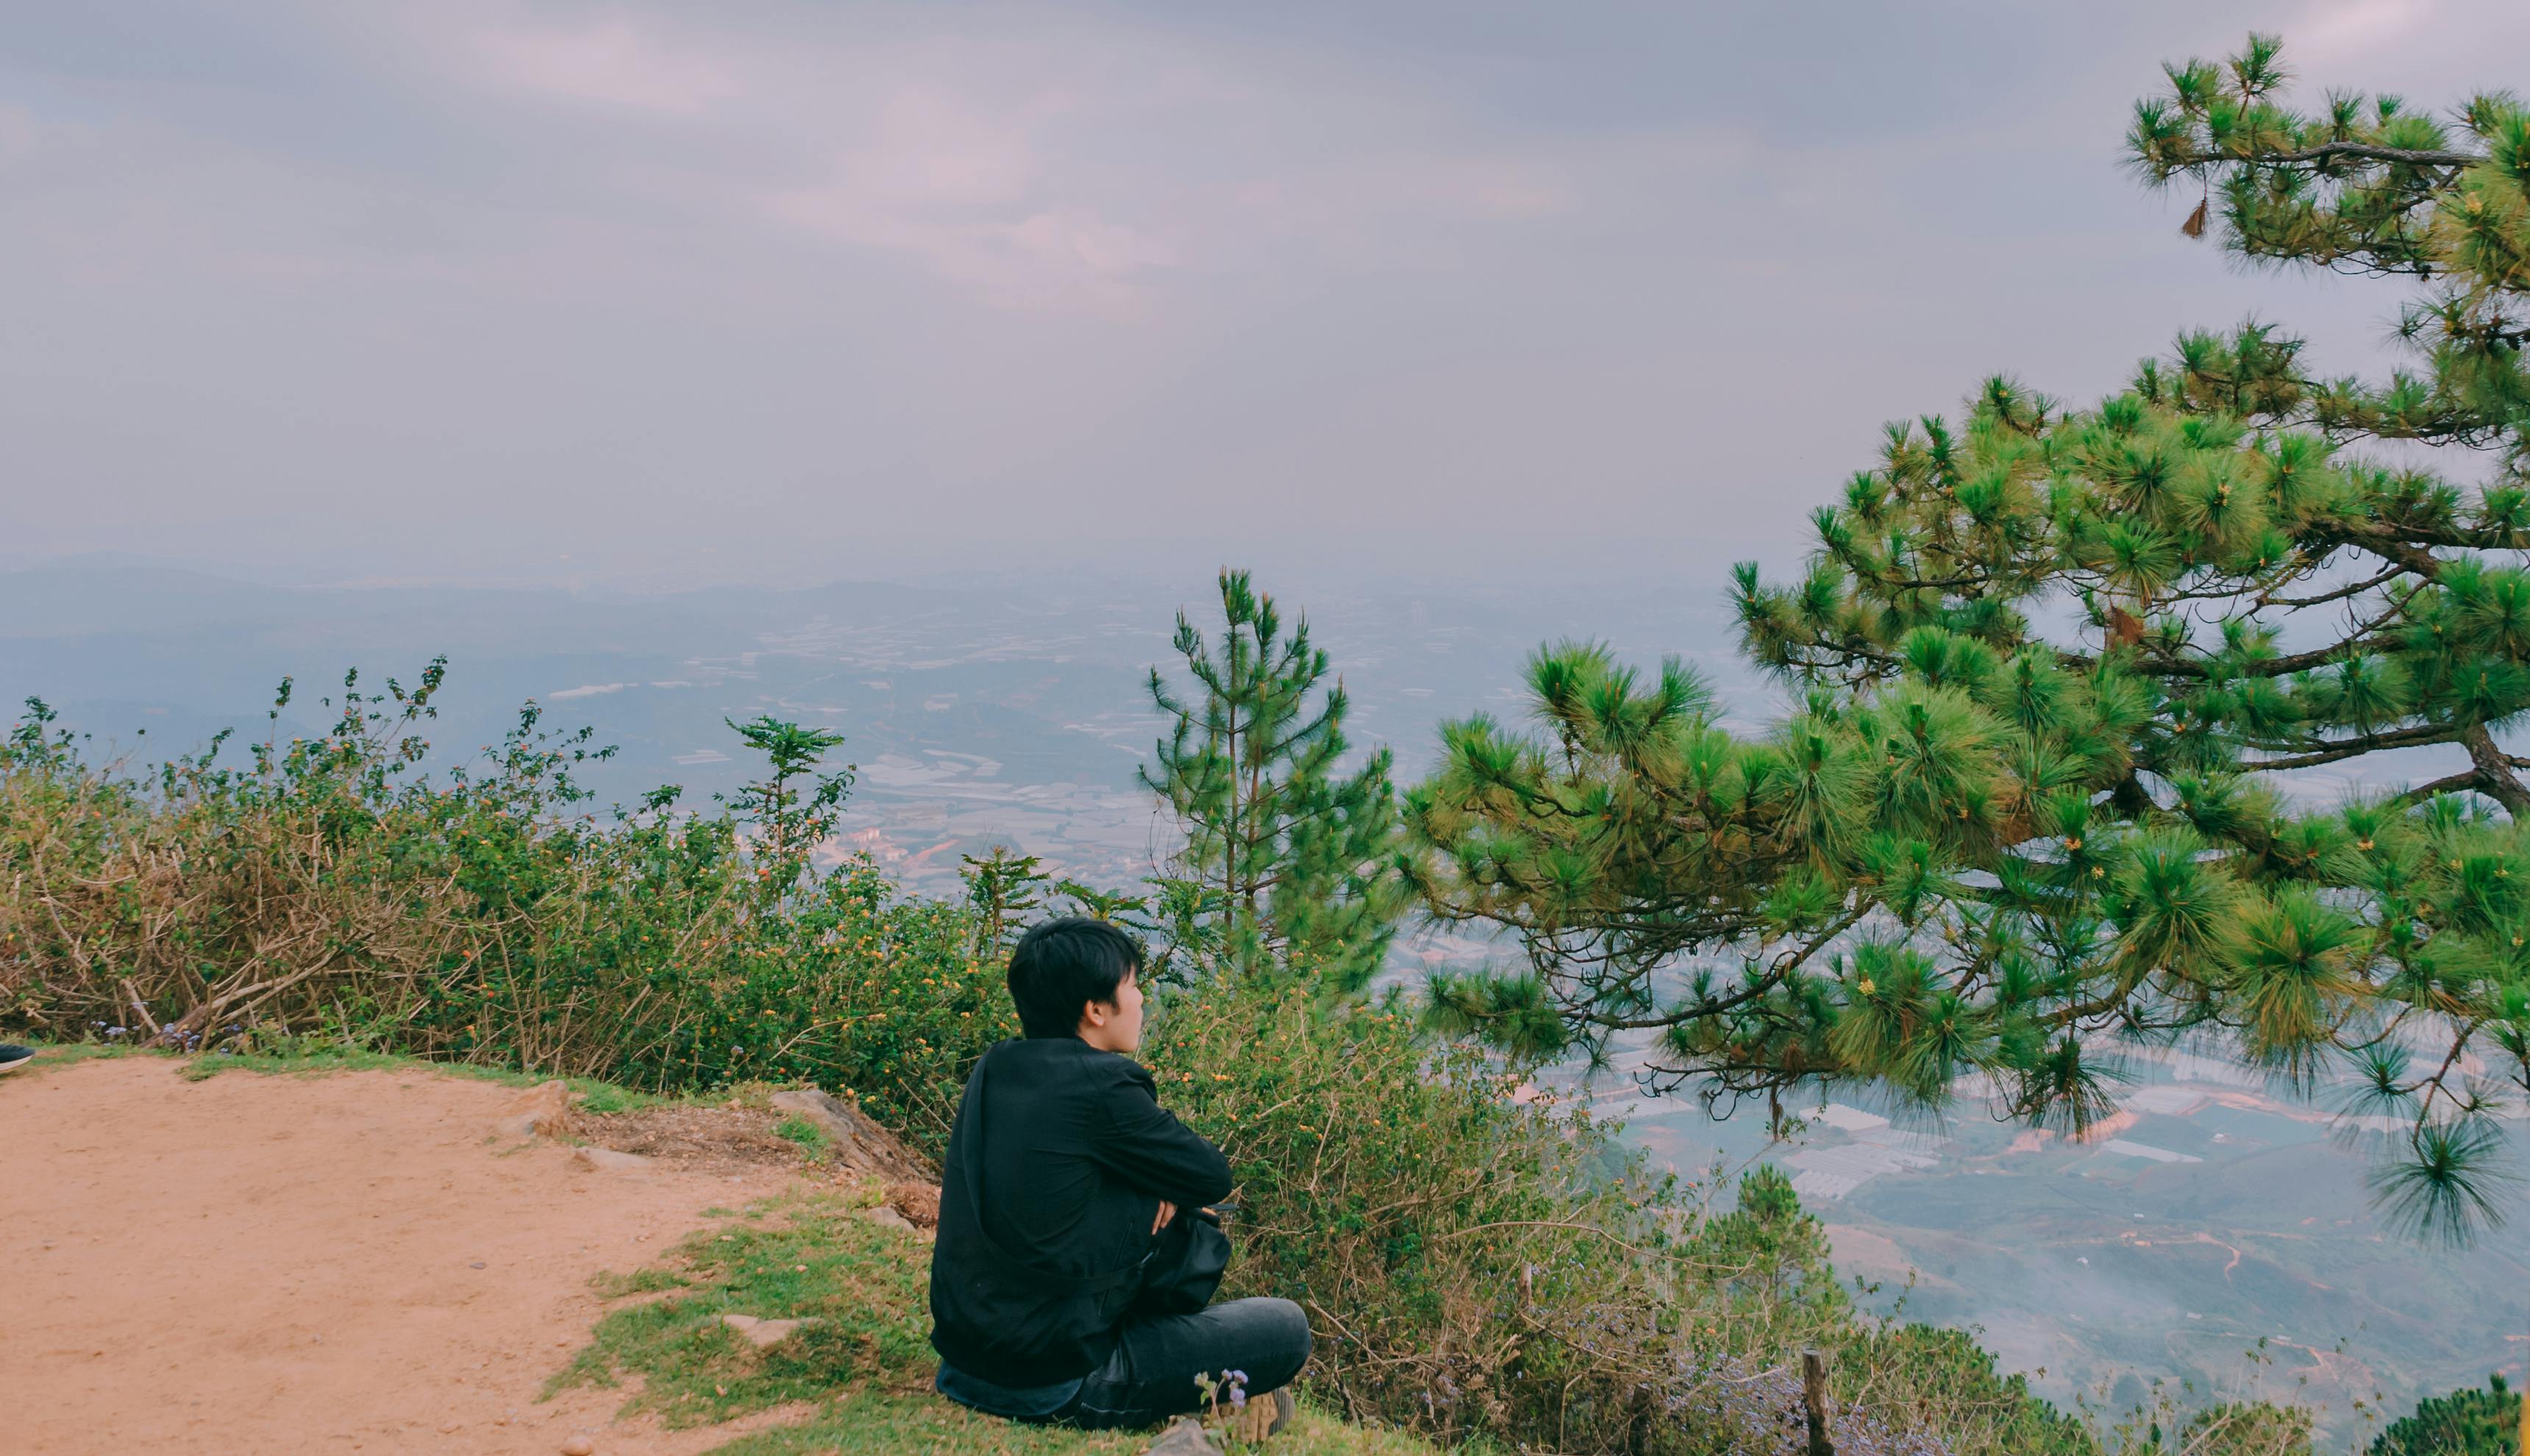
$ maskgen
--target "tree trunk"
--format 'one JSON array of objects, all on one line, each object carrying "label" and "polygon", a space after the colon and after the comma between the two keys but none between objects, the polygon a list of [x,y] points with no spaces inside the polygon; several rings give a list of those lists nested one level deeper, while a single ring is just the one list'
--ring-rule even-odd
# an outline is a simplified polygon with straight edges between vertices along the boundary
[{"label": "tree trunk", "polygon": [[1803,1375],[1803,1393],[1807,1437],[1807,1456],[1835,1456],[1827,1429],[1827,1361],[1821,1352],[1812,1350],[1804,1353],[1802,1360]]}]

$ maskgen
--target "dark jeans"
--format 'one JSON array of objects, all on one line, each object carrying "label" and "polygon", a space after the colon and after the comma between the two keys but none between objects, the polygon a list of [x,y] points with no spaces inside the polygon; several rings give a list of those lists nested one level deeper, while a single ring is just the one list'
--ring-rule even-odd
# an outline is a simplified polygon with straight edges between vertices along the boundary
[{"label": "dark jeans", "polygon": [[1200,1373],[1220,1383],[1226,1372],[1242,1372],[1246,1393],[1256,1396],[1288,1385],[1298,1375],[1310,1354],[1311,1340],[1305,1315],[1295,1303],[1277,1298],[1248,1298],[1213,1305],[1196,1314],[1140,1321],[1127,1326],[1108,1364],[1087,1375],[1072,1406],[1059,1417],[1064,1423],[1090,1429],[1150,1425],[1199,1408],[1202,1393],[1194,1378]]},{"label": "dark jeans", "polygon": [[1305,1317],[1297,1305],[1284,1299],[1249,1298],[1213,1305],[1196,1314],[1138,1321],[1126,1326],[1109,1362],[1083,1378],[1067,1400],[1059,1387],[1022,1390],[1005,1388],[944,1366],[937,1383],[943,1394],[990,1414],[1095,1429],[1146,1426],[1198,1409],[1203,1394],[1194,1377],[1201,1373],[1221,1385],[1228,1371],[1244,1374],[1243,1388],[1252,1397],[1289,1385],[1304,1365],[1312,1346]]}]

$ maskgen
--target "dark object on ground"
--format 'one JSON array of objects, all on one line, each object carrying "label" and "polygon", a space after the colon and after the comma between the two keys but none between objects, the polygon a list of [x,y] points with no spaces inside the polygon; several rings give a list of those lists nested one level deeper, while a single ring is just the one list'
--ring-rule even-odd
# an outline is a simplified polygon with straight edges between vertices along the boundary
[{"label": "dark object on ground", "polygon": [[1218,1456],[1222,1448],[1213,1441],[1200,1424],[1190,1417],[1173,1422],[1146,1452],[1144,1456]]},{"label": "dark object on ground", "polygon": [[35,1056],[34,1049],[13,1044],[0,1044],[0,1074],[16,1071],[29,1063]]},{"label": "dark object on ground", "polygon": [[1242,1428],[1244,1438],[1252,1442],[1269,1438],[1280,1433],[1289,1427],[1296,1412],[1296,1401],[1288,1387],[1282,1387],[1250,1400],[1243,1414],[1248,1424]]},{"label": "dark object on ground", "polygon": [[885,1192],[885,1203],[917,1228],[936,1228],[939,1221],[940,1190],[936,1183],[908,1181],[889,1184]]}]

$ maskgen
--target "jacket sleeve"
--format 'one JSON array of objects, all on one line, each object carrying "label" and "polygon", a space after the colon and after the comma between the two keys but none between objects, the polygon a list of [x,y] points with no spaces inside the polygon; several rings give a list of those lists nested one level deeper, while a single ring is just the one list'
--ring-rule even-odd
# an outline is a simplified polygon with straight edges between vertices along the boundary
[{"label": "jacket sleeve", "polygon": [[1218,1203],[1231,1192],[1234,1182],[1224,1154],[1158,1105],[1152,1080],[1147,1072],[1127,1062],[1108,1083],[1100,1100],[1107,1124],[1106,1135],[1093,1141],[1092,1157],[1129,1187],[1186,1208]]}]

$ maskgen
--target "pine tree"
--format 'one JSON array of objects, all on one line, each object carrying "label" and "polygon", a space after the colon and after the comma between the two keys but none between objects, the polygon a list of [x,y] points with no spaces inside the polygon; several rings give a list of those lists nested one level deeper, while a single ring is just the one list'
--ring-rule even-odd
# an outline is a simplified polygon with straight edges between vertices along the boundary
[{"label": "pine tree", "polygon": [[751,747],[768,757],[767,778],[745,783],[730,800],[743,822],[756,826],[758,853],[768,862],[763,884],[770,894],[786,894],[808,866],[810,853],[832,831],[857,772],[852,764],[831,773],[821,771],[826,753],[846,741],[842,735],[760,715],[745,725],[724,720]]},{"label": "pine tree", "polygon": [[1174,722],[1140,778],[1184,823],[1188,837],[1175,876],[1183,887],[1174,901],[1203,922],[1186,929],[1235,968],[1288,966],[1341,991],[1357,990],[1382,964],[1404,900],[1395,867],[1396,811],[1389,751],[1378,749],[1347,769],[1348,700],[1340,678],[1330,684],[1328,656],[1312,644],[1305,619],[1286,625],[1274,599],[1254,590],[1247,572],[1224,569],[1218,581],[1224,627],[1216,643],[1180,613],[1174,645],[1196,691],[1182,698],[1155,667],[1148,680],[1155,705]]},{"label": "pine tree", "polygon": [[[2169,90],[2138,105],[2128,143],[2148,181],[2203,188],[2187,227],[2257,262],[2410,281],[2402,327],[2422,365],[2378,382],[2309,375],[2300,341],[2263,324],[2188,336],[2097,407],[2073,410],[2004,378],[1986,382],[1960,419],[1890,425],[1882,458],[1814,517],[1818,548],[1802,580],[1775,586],[1741,566],[1734,590],[1747,653],[1799,694],[1799,708],[1772,734],[1726,734],[1703,688],[1675,666],[1648,682],[1588,646],[1542,652],[1529,674],[1546,740],[1477,719],[1446,728],[1446,768],[1411,797],[1409,818],[1435,856],[1424,887],[1437,912],[1516,930],[1531,971],[1436,985],[1441,1014],[1540,1053],[1650,1032],[1653,1077],[1727,1100],[1868,1079],[1931,1104],[1975,1072],[2020,1115],[2082,1126],[2110,1105],[2105,1042],[2218,1034],[2305,1088],[2350,1067],[2358,1112],[2399,1116],[2408,1130],[2377,1183],[2390,1212],[2419,1231],[2455,1237],[2496,1215],[2491,1066],[2530,1090],[2530,848],[2517,826],[2530,797],[2500,735],[2530,709],[2530,112],[2502,94],[2472,98],[2446,124],[2388,98],[2332,95],[2312,114],[2287,109],[2279,43],[2260,36],[2228,63],[2166,67]],[[2283,796],[2281,775],[2436,746],[2466,766],[2414,787],[2307,808]],[[2364,453],[2380,440],[2473,449],[2489,467],[2477,486]]]},{"label": "pine tree", "polygon": [[2367,1456],[2522,1456],[2523,1424],[2530,1421],[2521,1397],[2510,1390],[2502,1375],[2493,1375],[2487,1387],[2470,1387],[2421,1401],[2415,1412],[2391,1424],[2367,1448]]},{"label": "pine tree", "polygon": [[962,855],[962,876],[969,908],[974,912],[976,954],[994,958],[1008,952],[1042,902],[1040,889],[1053,878],[1041,868],[1040,856],[1016,854],[1008,845],[993,844],[985,856]]}]

